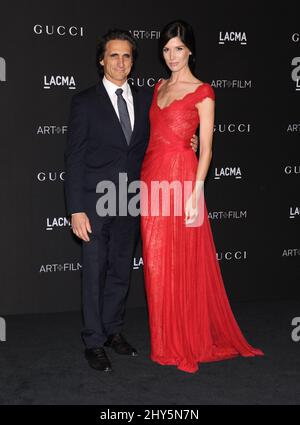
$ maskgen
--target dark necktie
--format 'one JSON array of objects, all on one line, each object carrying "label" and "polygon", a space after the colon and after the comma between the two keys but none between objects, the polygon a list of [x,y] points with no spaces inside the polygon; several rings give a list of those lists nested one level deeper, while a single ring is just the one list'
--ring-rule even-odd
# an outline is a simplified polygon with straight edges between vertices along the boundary
[{"label": "dark necktie", "polygon": [[115,91],[117,95],[117,104],[119,113],[120,123],[122,128],[128,145],[129,145],[132,133],[132,131],[129,114],[126,102],[122,95],[123,91],[124,90],[120,88]]}]

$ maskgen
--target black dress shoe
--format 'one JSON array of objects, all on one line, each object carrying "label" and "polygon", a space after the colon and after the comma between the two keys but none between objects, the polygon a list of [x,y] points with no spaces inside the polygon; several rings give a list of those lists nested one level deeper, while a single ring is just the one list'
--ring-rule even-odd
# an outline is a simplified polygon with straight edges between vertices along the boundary
[{"label": "black dress shoe", "polygon": [[91,367],[97,370],[106,372],[110,372],[112,371],[112,367],[103,347],[97,347],[99,348],[86,349],[85,352],[85,356],[90,366]]},{"label": "black dress shoe", "polygon": [[113,349],[116,353],[124,355],[134,356],[138,356],[137,350],[130,345],[120,333],[116,333],[118,334],[110,335],[104,345]]}]

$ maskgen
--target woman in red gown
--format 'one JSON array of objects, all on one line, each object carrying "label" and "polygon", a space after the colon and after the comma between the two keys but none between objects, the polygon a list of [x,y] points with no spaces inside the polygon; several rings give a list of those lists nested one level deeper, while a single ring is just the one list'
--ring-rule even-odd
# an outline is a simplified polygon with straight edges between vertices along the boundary
[{"label": "woman in red gown", "polygon": [[[141,180],[146,183],[141,188],[141,201],[142,219],[141,224],[145,280],[149,317],[151,340],[151,359],[162,365],[175,365],[178,369],[192,373],[198,371],[198,363],[227,359],[240,355],[247,357],[263,355],[262,351],[249,345],[242,334],[232,312],[224,287],[203,195],[203,184],[211,161],[214,118],[214,93],[211,86],[198,80],[191,71],[195,51],[192,27],[182,21],[176,21],[167,25],[161,34],[161,51],[166,64],[171,72],[170,78],[159,82],[156,86],[150,113],[151,131],[149,144],[142,167]],[[158,211],[152,205],[163,198],[161,192],[151,190],[153,182],[166,182],[170,184],[175,181],[183,186],[188,181],[193,182],[193,190],[189,196],[182,195],[181,214],[178,213],[178,199],[171,190],[168,203],[170,213],[163,212],[162,205],[167,203],[162,201]],[[199,161],[190,147],[190,140],[200,123],[200,150]],[[201,214],[199,206],[202,195],[202,225],[196,224]]]}]

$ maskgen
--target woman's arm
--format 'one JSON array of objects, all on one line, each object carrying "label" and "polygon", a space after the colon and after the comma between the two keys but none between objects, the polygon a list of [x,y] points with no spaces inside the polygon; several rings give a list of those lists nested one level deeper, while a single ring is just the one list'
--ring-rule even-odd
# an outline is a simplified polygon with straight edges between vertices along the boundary
[{"label": "woman's arm", "polygon": [[200,123],[200,149],[199,160],[196,177],[196,181],[204,181],[207,175],[209,167],[211,162],[212,156],[212,147],[214,124],[214,117],[215,101],[208,97],[207,97],[197,104],[196,103],[196,107],[198,111]]},{"label": "woman's arm", "polygon": [[192,193],[185,205],[185,222],[189,225],[194,224],[199,214],[199,206],[204,184],[212,158],[212,147],[214,124],[214,114],[215,104],[214,100],[209,97],[207,97],[195,105],[199,113],[200,127],[200,145],[199,160],[197,169],[195,185]]}]

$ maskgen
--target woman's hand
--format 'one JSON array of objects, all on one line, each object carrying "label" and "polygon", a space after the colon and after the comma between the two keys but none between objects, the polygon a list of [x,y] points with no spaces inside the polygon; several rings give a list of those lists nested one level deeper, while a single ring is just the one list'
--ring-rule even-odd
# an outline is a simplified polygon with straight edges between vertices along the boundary
[{"label": "woman's hand", "polygon": [[205,181],[201,180],[196,182],[194,189],[189,197],[186,202],[185,207],[185,224],[188,225],[196,225],[197,218],[199,218],[199,214],[204,211],[200,211],[200,208],[204,208],[202,203],[200,203],[201,197],[203,194],[203,190],[204,182]]}]

